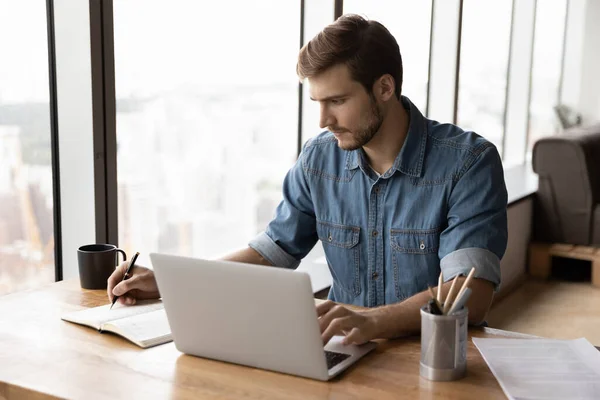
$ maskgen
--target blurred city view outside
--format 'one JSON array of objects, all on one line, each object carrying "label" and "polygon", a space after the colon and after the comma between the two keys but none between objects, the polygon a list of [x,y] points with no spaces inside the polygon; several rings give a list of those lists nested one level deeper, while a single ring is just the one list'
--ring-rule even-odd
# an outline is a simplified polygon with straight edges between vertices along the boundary
[{"label": "blurred city view outside", "polygon": [[[512,9],[513,0],[497,0],[493,2],[484,2],[477,0],[465,0],[463,4],[463,18],[460,61],[459,90],[457,110],[457,124],[464,129],[472,130],[485,137],[497,146],[499,153],[509,154],[510,148],[503,149],[504,117],[510,44]],[[557,134],[559,123],[553,108],[559,103],[559,89],[561,74],[564,30],[567,7],[567,0],[558,0],[550,2],[537,2],[536,6],[534,39],[528,138],[523,138],[530,154],[534,141],[542,137]]]},{"label": "blurred city view outside", "polygon": [[512,0],[496,0],[492,2],[483,2],[476,0],[464,0],[463,5],[463,12],[457,113],[457,125],[464,129],[473,131],[483,136],[494,144],[501,154],[504,129],[504,113],[506,96],[507,74],[511,28]]},{"label": "blurred city view outside", "polygon": [[535,32],[535,43],[533,57],[530,107],[529,134],[527,146],[530,153],[533,149],[533,145],[540,137],[556,134],[559,130],[559,125],[554,108],[559,101],[559,92],[563,54],[563,39],[565,31],[565,19],[567,11],[568,0],[557,0],[550,2],[537,2]]},{"label": "blurred city view outside", "polygon": [[[117,154],[119,217],[119,245],[128,252],[161,252],[181,255],[212,258],[246,246],[249,240],[266,227],[282,197],[282,181],[297,157],[298,108],[298,81],[295,70],[300,37],[300,2],[265,0],[249,2],[206,2],[172,1],[165,12],[164,2],[140,0],[114,2],[116,96],[117,100]],[[137,18],[143,7],[145,19]]]},{"label": "blurred city view outside", "polygon": [[[115,59],[117,114],[119,245],[129,253],[140,251],[144,256],[153,251],[210,258],[241,248],[269,223],[280,200],[283,178],[296,159],[298,119],[298,83],[295,71],[299,41],[299,2],[271,0],[220,2],[171,1],[168,8],[159,1],[121,0],[114,3]],[[53,212],[45,1],[0,1],[0,206],[0,295],[54,281]],[[481,7],[476,1],[465,1],[459,96],[458,123],[501,145],[511,11],[510,1],[500,1],[490,5],[492,18],[477,17]],[[396,2],[345,0],[344,11],[362,14],[384,23],[399,41],[405,68],[403,91],[424,113],[426,105],[431,2]],[[545,33],[565,19],[562,7],[544,7],[537,17],[532,92],[530,139],[553,133],[552,95],[559,86],[559,33]],[[551,56],[552,68],[542,68]],[[314,120],[315,131],[304,139],[320,132]]]},{"label": "blurred city view outside", "polygon": [[18,1],[0,0],[0,84],[0,295],[36,287],[55,280],[54,261],[53,209],[50,131],[46,9],[45,1],[22,0]]}]

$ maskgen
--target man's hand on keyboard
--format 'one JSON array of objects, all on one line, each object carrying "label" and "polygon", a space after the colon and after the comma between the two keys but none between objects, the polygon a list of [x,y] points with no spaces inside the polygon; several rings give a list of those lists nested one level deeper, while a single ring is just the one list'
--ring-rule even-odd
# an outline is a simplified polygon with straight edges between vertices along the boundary
[{"label": "man's hand on keyboard", "polygon": [[377,324],[374,317],[367,311],[353,311],[332,301],[326,301],[316,306],[323,342],[324,344],[328,343],[331,338],[335,335],[344,335],[343,344],[363,344],[377,337]]}]

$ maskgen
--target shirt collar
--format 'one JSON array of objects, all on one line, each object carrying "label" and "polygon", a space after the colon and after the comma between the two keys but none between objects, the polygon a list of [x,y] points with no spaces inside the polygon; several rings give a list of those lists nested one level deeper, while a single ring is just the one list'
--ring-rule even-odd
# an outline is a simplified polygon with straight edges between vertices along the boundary
[{"label": "shirt collar", "polygon": [[[382,176],[386,177],[390,176],[393,172],[398,171],[410,176],[417,177],[421,177],[425,154],[427,135],[427,122],[421,113],[407,97],[401,96],[401,102],[405,109],[409,111],[410,119],[408,132],[404,143],[390,170]],[[362,149],[347,151],[346,169],[357,169],[360,165],[362,170],[365,170],[366,162]]]}]

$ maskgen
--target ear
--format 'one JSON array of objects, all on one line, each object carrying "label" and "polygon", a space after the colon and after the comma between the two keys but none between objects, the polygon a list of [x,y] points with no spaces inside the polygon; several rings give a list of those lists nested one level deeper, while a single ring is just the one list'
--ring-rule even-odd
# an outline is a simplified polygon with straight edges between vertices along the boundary
[{"label": "ear", "polygon": [[377,98],[383,102],[387,102],[390,98],[395,97],[395,81],[393,77],[389,74],[385,74],[378,78],[373,87],[373,92],[376,98]]}]

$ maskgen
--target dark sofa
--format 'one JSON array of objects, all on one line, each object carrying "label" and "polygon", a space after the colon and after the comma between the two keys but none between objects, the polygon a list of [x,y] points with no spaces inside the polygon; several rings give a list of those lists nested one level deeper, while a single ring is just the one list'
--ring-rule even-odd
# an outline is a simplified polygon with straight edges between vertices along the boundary
[{"label": "dark sofa", "polygon": [[539,184],[534,211],[534,238],[538,241],[550,243],[562,243],[600,246],[600,124],[592,126],[572,128],[557,136],[543,138],[536,142],[533,149],[533,169],[539,176]]}]

